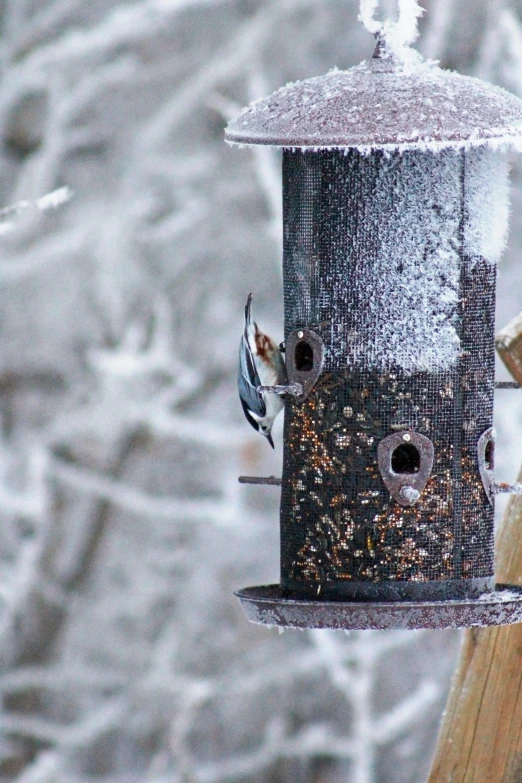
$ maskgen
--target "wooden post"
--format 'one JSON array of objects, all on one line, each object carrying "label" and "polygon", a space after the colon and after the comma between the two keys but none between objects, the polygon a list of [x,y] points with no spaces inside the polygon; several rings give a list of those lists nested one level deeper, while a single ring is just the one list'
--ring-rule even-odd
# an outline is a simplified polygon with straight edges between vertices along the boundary
[{"label": "wooden post", "polygon": [[[427,783],[522,783],[522,624],[492,628],[469,629],[465,632],[462,651],[449,696],[437,746]],[[522,586],[522,496],[513,496],[509,502],[496,542],[496,582]],[[522,313],[497,335],[496,344],[497,350],[516,381],[522,384]],[[522,467],[518,479],[522,481]]]}]

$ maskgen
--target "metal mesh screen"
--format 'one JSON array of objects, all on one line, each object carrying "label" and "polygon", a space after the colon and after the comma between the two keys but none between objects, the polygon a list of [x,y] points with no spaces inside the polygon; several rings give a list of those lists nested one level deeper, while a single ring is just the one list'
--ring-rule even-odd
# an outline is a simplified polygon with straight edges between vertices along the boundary
[{"label": "metal mesh screen", "polygon": [[[495,267],[488,260],[463,254],[466,225],[466,155],[453,153],[362,156],[354,151],[284,152],[283,163],[285,335],[300,327],[314,330],[325,343],[325,364],[314,390],[305,402],[287,399],[281,511],[281,585],[289,596],[343,598],[442,597],[477,594],[490,585],[493,572],[493,512],[482,485],[477,462],[477,439],[492,423],[494,380],[494,313]],[[409,428],[431,439],[434,446],[434,467],[419,501],[412,507],[399,506],[385,487],[377,463],[377,444],[386,436]]]}]

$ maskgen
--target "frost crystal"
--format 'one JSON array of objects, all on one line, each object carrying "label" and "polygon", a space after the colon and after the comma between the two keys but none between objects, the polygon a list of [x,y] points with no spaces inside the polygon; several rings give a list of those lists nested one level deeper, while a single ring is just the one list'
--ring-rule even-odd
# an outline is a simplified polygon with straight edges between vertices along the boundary
[{"label": "frost crystal", "polygon": [[[458,333],[458,307],[461,265],[473,265],[480,256],[493,263],[498,260],[504,247],[507,225],[507,167],[498,154],[479,148],[463,155],[450,151],[435,153],[408,152],[383,161],[378,187],[365,204],[365,226],[359,230],[379,238],[371,267],[363,264],[353,284],[356,289],[362,323],[359,336],[352,346],[339,345],[339,351],[344,352],[355,365],[380,370],[398,366],[407,372],[446,370],[459,358],[461,348]],[[352,246],[365,241],[363,236],[353,236]]]},{"label": "frost crystal", "polygon": [[374,34],[382,32],[389,44],[397,51],[406,45],[414,43],[419,35],[417,20],[424,12],[416,0],[398,0],[399,17],[397,22],[387,20],[382,24],[373,18],[379,4],[378,0],[361,0],[359,18],[370,33]]},{"label": "frost crystal", "polygon": [[23,215],[36,211],[47,211],[55,209],[69,202],[73,197],[73,191],[68,186],[63,186],[33,201],[23,200],[4,208],[0,209],[0,235],[5,234],[13,230],[16,224],[15,219],[19,218]]},{"label": "frost crystal", "polygon": [[[290,283],[299,289],[294,314],[289,299],[286,303],[289,322],[299,321],[324,330],[323,324],[330,323],[329,334],[323,334],[327,347],[325,366],[330,371],[347,366],[384,372],[399,368],[406,373],[447,371],[461,356],[461,306],[463,282],[479,260],[487,266],[498,261],[504,247],[507,223],[507,166],[499,154],[483,147],[463,152],[448,150],[436,153],[409,150],[403,153],[363,155],[358,153],[286,151],[284,173],[288,224],[285,230],[285,254]],[[294,222],[290,194],[294,193],[297,214],[303,218]]]},{"label": "frost crystal", "polygon": [[410,149],[458,149],[481,145],[495,148],[509,144],[516,146],[522,140],[522,101],[504,90],[475,79],[440,69],[432,63],[422,61],[413,49],[413,59],[398,59],[385,47],[382,59],[364,62],[348,71],[333,70],[324,75],[287,85],[261,101],[256,101],[227,127],[226,137],[229,142],[315,149],[356,148],[363,152],[379,149],[390,151]]},{"label": "frost crystal", "polygon": [[381,24],[373,18],[376,10],[379,4],[378,0],[361,0],[360,5],[359,19],[370,33],[375,34],[382,28]]},{"label": "frost crystal", "polygon": [[495,152],[484,149],[475,149],[467,152],[466,181],[467,218],[464,240],[464,251],[471,258],[479,256],[495,263],[499,261],[506,246],[509,212],[509,185],[508,172],[509,166],[507,157],[499,152]]},{"label": "frost crystal", "polygon": [[370,366],[375,369],[388,369],[396,365],[409,372],[449,368],[457,359],[461,348],[456,328],[456,305],[459,287],[459,232],[461,216],[458,156],[450,151],[435,157],[430,154],[412,152],[383,162],[378,192],[366,205],[367,230],[379,236],[378,248],[371,270],[367,267],[355,283],[364,309],[362,333],[352,360],[364,366],[369,357],[365,344],[371,345]]}]

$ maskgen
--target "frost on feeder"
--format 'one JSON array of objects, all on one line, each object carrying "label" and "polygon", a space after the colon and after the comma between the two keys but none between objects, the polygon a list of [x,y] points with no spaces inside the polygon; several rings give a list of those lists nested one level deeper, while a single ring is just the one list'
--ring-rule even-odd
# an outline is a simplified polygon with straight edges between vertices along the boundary
[{"label": "frost on feeder", "polygon": [[508,212],[508,169],[503,154],[508,146],[522,147],[522,101],[499,88],[438,68],[407,47],[399,47],[380,30],[373,58],[357,67],[292,84],[253,104],[227,127],[226,140],[234,144],[267,144],[283,148],[283,259],[286,359],[289,383],[301,383],[303,394],[286,397],[281,505],[281,585],[247,588],[238,594],[247,615],[256,622],[303,627],[372,628],[490,625],[522,621],[522,598],[518,588],[494,585],[494,432],[492,428],[494,385],[494,329],[496,264],[504,247]]}]

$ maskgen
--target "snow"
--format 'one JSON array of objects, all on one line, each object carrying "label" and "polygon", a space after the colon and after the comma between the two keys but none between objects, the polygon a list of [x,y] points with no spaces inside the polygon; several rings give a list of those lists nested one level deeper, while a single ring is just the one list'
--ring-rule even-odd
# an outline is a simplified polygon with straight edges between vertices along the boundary
[{"label": "snow", "polygon": [[[473,264],[476,257],[484,257],[492,263],[498,261],[504,247],[507,227],[507,165],[497,154],[486,150],[474,150],[465,157],[452,151],[437,154],[412,151],[384,160],[371,198],[366,199],[356,235],[351,237],[354,246],[364,243],[367,232],[379,240],[371,244],[371,264],[358,265],[358,276],[353,281],[353,296],[358,305],[358,338],[345,345],[337,339],[332,341],[333,362],[337,368],[340,358],[352,365],[382,371],[398,366],[406,372],[448,370],[457,360],[462,349],[457,331],[461,263]],[[465,175],[466,206],[463,212],[461,178]],[[326,290],[336,285],[336,281],[325,280]],[[460,233],[465,214],[463,241]]]},{"label": "snow", "polygon": [[497,590],[492,593],[485,593],[476,600],[487,603],[495,599],[495,602],[508,602],[513,601],[520,600],[521,596],[521,592],[517,592],[504,588],[501,590]]},{"label": "snow", "polygon": [[370,33],[374,35],[382,29],[382,24],[373,18],[379,5],[379,0],[360,0],[359,19]]},{"label": "snow", "polygon": [[398,45],[402,45],[414,43],[417,39],[419,34],[418,25],[418,20],[424,13],[424,9],[419,5],[418,0],[398,0],[399,18],[395,28],[395,39]]},{"label": "snow", "polygon": [[36,200],[36,208],[42,210],[56,208],[70,201],[73,195],[72,191],[69,187],[64,186]]},{"label": "snow", "polygon": [[510,209],[509,196],[509,160],[507,155],[485,149],[473,149],[468,152],[466,167],[466,198],[468,206],[464,240],[464,249],[468,256],[481,257],[495,263],[499,261],[506,247]]},{"label": "snow", "polygon": [[396,55],[405,59],[409,59],[409,53],[405,50],[408,44],[413,44],[417,40],[419,33],[417,19],[425,13],[416,0],[398,0],[398,20],[394,22],[388,19],[382,23],[375,20],[374,16],[379,4],[378,0],[360,0],[360,7],[359,18],[367,30],[374,35],[379,33],[384,36]]},{"label": "snow", "polygon": [[66,185],[31,202],[26,200],[21,201],[0,210],[0,235],[4,234],[15,229],[17,225],[17,218],[33,211],[45,211],[55,209],[69,202],[73,197],[73,191]]},{"label": "snow", "polygon": [[397,58],[391,50],[385,50],[383,57],[363,62],[347,71],[333,69],[324,75],[288,84],[266,98],[255,101],[227,126],[226,139],[233,144],[257,144],[306,149],[352,148],[366,153],[376,150],[403,152],[408,149],[440,151],[447,148],[460,149],[484,146],[494,149],[509,146],[520,148],[522,136],[522,101],[499,87],[445,70],[415,54],[405,59]]}]

